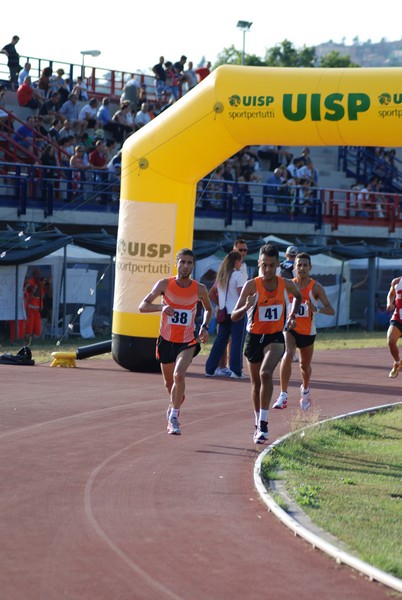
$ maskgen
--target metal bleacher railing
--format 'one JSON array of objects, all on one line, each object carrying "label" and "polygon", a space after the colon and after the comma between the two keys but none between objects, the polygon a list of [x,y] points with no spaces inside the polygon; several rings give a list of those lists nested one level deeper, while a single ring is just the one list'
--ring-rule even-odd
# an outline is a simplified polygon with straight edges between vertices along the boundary
[{"label": "metal bleacher railing", "polygon": [[353,177],[357,184],[366,184],[372,177],[376,177],[382,181],[384,189],[388,192],[402,193],[402,161],[396,156],[394,151],[377,148],[365,147],[349,147],[341,146],[338,151],[338,169],[343,171],[347,177]]},{"label": "metal bleacher railing", "polygon": [[[324,222],[335,232],[341,225],[385,227],[392,233],[401,223],[400,194],[382,194],[380,199],[374,192],[361,195],[358,191],[316,188],[306,196],[304,186],[290,186],[279,196],[275,194],[275,187],[261,183],[229,182],[222,180],[211,180],[207,178],[200,181],[197,189],[195,216],[199,218],[220,220],[223,226],[229,226],[235,221],[242,221],[245,229],[269,221],[282,222],[311,223],[318,231]],[[0,162],[0,195],[2,207],[8,207],[7,215],[9,220],[25,215],[31,209],[43,211],[43,220],[51,216],[65,214],[65,210],[117,213],[119,209],[120,181],[117,176],[104,171],[81,170],[59,167],[53,167],[31,164]]]},{"label": "metal bleacher railing", "polygon": [[[229,226],[235,221],[243,221],[246,228],[263,221],[296,221],[300,223],[313,223],[316,230],[320,229],[323,223],[329,223],[334,232],[341,224],[356,225],[372,225],[385,227],[392,233],[401,222],[400,194],[402,190],[402,177],[401,162],[394,156],[391,167],[389,161],[374,155],[366,148],[340,147],[338,160],[340,169],[359,183],[366,183],[371,175],[378,175],[384,181],[386,194],[369,193],[359,194],[358,190],[348,190],[315,188],[308,196],[303,186],[291,186],[279,197],[269,185],[255,183],[251,185],[240,181],[229,185],[227,181],[204,179],[199,184],[197,193],[196,216],[221,220],[224,226]],[[0,195],[2,206],[10,206],[17,216],[23,216],[30,207],[43,210],[43,219],[65,210],[118,212],[119,182],[117,178],[107,174],[89,170],[83,172],[63,167],[43,167],[34,155],[30,156],[12,137],[17,123],[23,123],[14,113],[5,129],[0,134]],[[154,77],[145,73],[131,73],[26,56],[20,56],[20,62],[30,62],[33,81],[39,77],[44,67],[51,66],[54,71],[61,67],[73,82],[78,75],[83,75],[87,84],[89,96],[109,96],[118,100],[128,79],[134,76],[147,86],[147,96],[152,96],[154,89]],[[8,67],[0,63],[0,79],[8,81]],[[34,132],[34,147],[40,138],[40,134]]]},{"label": "metal bleacher railing", "polygon": [[[20,56],[20,64],[23,65],[28,61],[31,65],[30,75],[33,82],[39,79],[42,70],[46,67],[51,67],[54,72],[61,67],[64,70],[65,76],[69,78],[71,82],[75,81],[78,76],[82,76],[87,86],[89,96],[101,98],[105,96],[118,99],[121,94],[125,84],[131,78],[136,77],[140,84],[145,83],[148,95],[151,100],[154,89],[154,76],[145,72],[129,72],[102,68],[41,58],[26,56]],[[7,87],[9,78],[9,72],[6,63],[6,59],[4,55],[0,55],[0,79]]]}]

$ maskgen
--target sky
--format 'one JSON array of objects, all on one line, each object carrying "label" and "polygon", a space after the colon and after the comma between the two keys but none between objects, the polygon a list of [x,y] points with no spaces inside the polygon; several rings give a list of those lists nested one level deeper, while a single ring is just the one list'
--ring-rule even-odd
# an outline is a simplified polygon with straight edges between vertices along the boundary
[{"label": "sky", "polygon": [[[251,28],[245,35],[245,52],[263,58],[267,49],[287,39],[297,48],[316,45],[330,40],[351,44],[356,37],[361,41],[379,42],[383,37],[388,41],[401,40],[401,0],[387,0],[384,4],[357,0],[338,0],[334,2],[319,0],[286,0],[283,4],[260,0],[254,2],[215,0],[192,1],[174,0],[170,2],[138,3],[119,2],[115,7],[112,3],[71,0],[62,8],[49,0],[41,0],[37,6],[27,0],[18,0],[18,14],[25,17],[15,19],[11,29],[6,13],[3,21],[1,47],[10,41],[13,34],[21,36],[17,48],[20,54],[38,58],[50,58],[56,61],[82,64],[81,50],[100,50],[101,54],[98,58],[85,57],[85,65],[131,72],[145,72],[157,62],[160,55],[175,63],[183,53],[197,66],[204,58],[214,63],[222,50],[233,45],[241,52],[243,47],[243,33],[236,27],[239,20],[252,22]],[[0,60],[5,61],[5,56],[0,54]]]}]

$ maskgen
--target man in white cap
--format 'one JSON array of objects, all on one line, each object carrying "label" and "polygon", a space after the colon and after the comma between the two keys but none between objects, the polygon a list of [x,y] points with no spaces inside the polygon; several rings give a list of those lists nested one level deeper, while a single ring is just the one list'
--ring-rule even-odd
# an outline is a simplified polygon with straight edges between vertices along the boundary
[{"label": "man in white cap", "polygon": [[294,264],[296,256],[299,252],[298,248],[294,245],[290,245],[286,250],[285,255],[285,259],[280,265],[280,276],[286,279],[292,279],[294,276],[293,272],[294,268]]}]

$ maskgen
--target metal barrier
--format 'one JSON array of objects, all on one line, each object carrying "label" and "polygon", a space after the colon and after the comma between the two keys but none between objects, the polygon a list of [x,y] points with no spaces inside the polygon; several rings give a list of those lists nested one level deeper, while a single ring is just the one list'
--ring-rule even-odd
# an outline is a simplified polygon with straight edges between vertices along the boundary
[{"label": "metal barrier", "polygon": [[[401,223],[401,199],[399,194],[366,194],[363,206],[356,191],[318,188],[310,189],[308,195],[304,186],[290,186],[280,195],[275,194],[276,187],[261,183],[231,182],[220,180],[203,179],[199,183],[196,198],[195,217],[221,220],[226,228],[236,221],[243,221],[245,229],[264,222],[288,222],[313,224],[316,231],[321,229],[323,224],[329,225],[334,232],[342,225],[386,227],[392,233]],[[119,213],[120,179],[115,174],[98,170],[79,170],[70,168],[5,162],[0,162],[0,189],[1,205],[11,207],[16,216],[25,215],[29,209],[41,209],[45,219],[58,211],[95,211]],[[7,217],[12,221],[12,214],[8,210]]]}]

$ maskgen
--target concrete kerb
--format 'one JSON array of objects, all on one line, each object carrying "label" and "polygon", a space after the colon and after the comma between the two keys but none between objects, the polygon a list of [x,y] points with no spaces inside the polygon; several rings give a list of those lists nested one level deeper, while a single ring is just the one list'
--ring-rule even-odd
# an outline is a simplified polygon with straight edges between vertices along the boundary
[{"label": "concrete kerb", "polygon": [[[402,593],[402,580],[386,573],[350,554],[342,548],[344,544],[326,532],[320,530],[294,502],[287,495],[285,500],[291,504],[291,511],[294,516],[282,509],[276,502],[262,480],[261,467],[264,457],[280,444],[294,435],[299,435],[305,430],[330,421],[346,418],[402,405],[402,401],[352,412],[330,418],[315,424],[309,425],[280,438],[270,445],[259,455],[254,467],[254,484],[262,500],[269,510],[296,535],[300,536],[313,546],[335,559],[338,564],[344,564],[367,576],[371,580],[377,581],[397,591]],[[284,496],[280,488],[274,490],[271,486],[271,491],[277,491]]]}]

